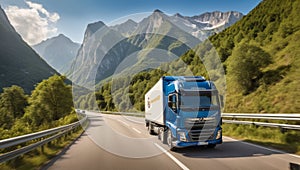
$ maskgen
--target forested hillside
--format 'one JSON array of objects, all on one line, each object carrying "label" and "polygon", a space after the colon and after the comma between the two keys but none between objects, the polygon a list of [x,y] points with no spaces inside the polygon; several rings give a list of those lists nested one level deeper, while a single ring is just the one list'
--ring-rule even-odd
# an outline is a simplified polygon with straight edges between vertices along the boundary
[{"label": "forested hillside", "polygon": [[231,112],[299,112],[300,108],[300,85],[300,69],[299,71],[300,61],[299,55],[300,49],[300,21],[297,16],[300,14],[300,1],[290,0],[265,0],[240,21],[219,34],[209,37],[219,52],[221,59],[224,63],[227,69],[227,92],[226,111]]}]

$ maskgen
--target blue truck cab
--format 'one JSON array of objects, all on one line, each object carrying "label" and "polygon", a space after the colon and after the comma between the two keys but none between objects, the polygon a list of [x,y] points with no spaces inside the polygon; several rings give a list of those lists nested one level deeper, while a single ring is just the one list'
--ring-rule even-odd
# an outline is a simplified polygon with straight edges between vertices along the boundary
[{"label": "blue truck cab", "polygon": [[207,80],[201,76],[194,76],[190,77],[182,76],[164,76],[145,94],[145,118],[146,126],[150,134],[155,134],[155,129],[157,132],[158,138],[164,143],[168,145],[171,150],[184,147],[192,146],[205,145],[212,148],[222,143],[221,112],[221,106],[220,97],[217,89],[213,82]]}]

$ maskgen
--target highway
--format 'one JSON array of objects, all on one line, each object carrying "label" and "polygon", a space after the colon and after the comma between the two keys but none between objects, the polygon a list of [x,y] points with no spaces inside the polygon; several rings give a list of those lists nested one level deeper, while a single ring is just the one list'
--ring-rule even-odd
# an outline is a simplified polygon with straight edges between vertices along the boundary
[{"label": "highway", "polygon": [[158,170],[173,169],[192,169],[203,170],[207,169],[211,170],[216,169],[229,170],[234,169],[251,170],[256,169],[271,170],[276,169],[281,170],[290,169],[290,163],[300,164],[300,156],[289,154],[240,141],[227,137],[223,137],[224,143],[218,146],[214,149],[210,149],[205,147],[193,147],[180,149],[175,152],[169,151],[167,146],[161,143],[156,136],[149,135],[145,126],[143,118],[130,117],[121,115],[110,115],[90,112],[86,112],[91,123],[83,135],[76,140],[73,144],[45,166],[42,168],[51,170],[62,169],[68,169],[77,170],[86,169],[90,170],[97,169],[103,169],[107,170],[112,169],[154,169]]}]

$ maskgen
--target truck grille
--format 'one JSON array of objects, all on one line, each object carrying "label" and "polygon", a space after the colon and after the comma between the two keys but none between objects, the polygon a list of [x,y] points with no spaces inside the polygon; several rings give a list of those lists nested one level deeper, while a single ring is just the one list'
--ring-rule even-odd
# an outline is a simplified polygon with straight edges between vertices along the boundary
[{"label": "truck grille", "polygon": [[189,136],[192,142],[201,141],[205,141],[210,140],[214,138],[214,133],[215,129],[209,129],[207,130],[193,130],[189,131]]},{"label": "truck grille", "polygon": [[189,136],[192,142],[193,141],[204,141],[215,138],[214,137],[214,133],[216,128],[216,119],[214,118],[189,118],[185,120],[185,126],[188,130],[189,128]]}]

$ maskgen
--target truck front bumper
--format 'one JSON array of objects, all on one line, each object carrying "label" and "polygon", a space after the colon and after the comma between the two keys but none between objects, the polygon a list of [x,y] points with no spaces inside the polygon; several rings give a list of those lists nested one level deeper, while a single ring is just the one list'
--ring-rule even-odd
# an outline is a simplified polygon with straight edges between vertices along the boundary
[{"label": "truck front bumper", "polygon": [[203,142],[189,142],[177,141],[174,143],[175,147],[180,148],[182,148],[192,146],[203,146],[207,145],[220,144],[222,143],[222,138],[221,138],[217,140],[210,140]]}]

